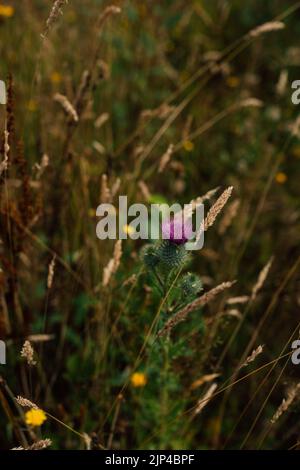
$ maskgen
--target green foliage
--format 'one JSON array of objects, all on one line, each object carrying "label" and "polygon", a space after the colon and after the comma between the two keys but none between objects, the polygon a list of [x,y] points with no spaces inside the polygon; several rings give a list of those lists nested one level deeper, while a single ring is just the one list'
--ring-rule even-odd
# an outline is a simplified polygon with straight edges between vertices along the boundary
[{"label": "green foliage", "polygon": [[[146,403],[139,421],[154,426],[158,423],[161,428],[157,438],[154,438],[152,445],[158,448],[164,448],[168,445],[171,449],[185,445],[172,437],[179,431],[182,424],[180,420],[174,420],[175,416],[183,414],[185,406],[185,401],[177,398],[183,393],[183,383],[181,375],[176,369],[176,363],[181,360],[190,356],[192,352],[185,340],[178,335],[159,339],[154,336],[150,342],[148,355],[151,365],[148,371],[148,379],[151,385],[151,394],[147,393]],[[164,305],[157,322],[160,328],[168,318],[194,300],[202,289],[202,282],[196,274],[182,272],[184,268],[191,259],[184,244],[179,245],[168,240],[162,240],[144,247],[141,252],[141,256],[146,271],[150,276],[152,283],[160,294]],[[198,325],[202,323],[201,315],[198,311]],[[198,332],[204,331],[199,327]],[[157,395],[161,396],[157,402]]]}]

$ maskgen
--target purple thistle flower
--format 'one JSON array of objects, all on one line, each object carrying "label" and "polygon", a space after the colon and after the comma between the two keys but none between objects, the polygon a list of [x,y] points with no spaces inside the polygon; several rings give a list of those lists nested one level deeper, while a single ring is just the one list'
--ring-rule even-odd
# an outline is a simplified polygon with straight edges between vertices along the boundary
[{"label": "purple thistle flower", "polygon": [[185,244],[188,240],[192,238],[193,234],[192,222],[191,218],[184,220],[183,216],[177,217],[176,216],[170,220],[168,219],[162,223],[162,238],[170,241],[178,245]]}]

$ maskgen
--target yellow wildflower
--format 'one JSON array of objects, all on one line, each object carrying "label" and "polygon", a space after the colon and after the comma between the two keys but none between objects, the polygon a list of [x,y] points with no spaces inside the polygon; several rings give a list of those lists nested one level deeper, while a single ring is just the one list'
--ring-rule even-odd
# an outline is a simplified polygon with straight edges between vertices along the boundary
[{"label": "yellow wildflower", "polygon": [[61,82],[62,78],[61,74],[58,72],[54,72],[52,73],[50,78],[51,78],[52,83],[57,84]]},{"label": "yellow wildflower", "polygon": [[47,419],[46,415],[44,411],[40,409],[31,409],[25,413],[25,418],[26,424],[30,425],[31,426],[41,426],[46,419]]},{"label": "yellow wildflower", "polygon": [[298,145],[297,145],[293,147],[291,153],[292,151],[292,155],[297,158],[300,158],[300,146]]},{"label": "yellow wildflower", "polygon": [[239,85],[240,81],[240,79],[238,77],[234,76],[229,76],[226,81],[227,85],[231,88],[235,88]]},{"label": "yellow wildflower", "polygon": [[27,104],[27,107],[29,111],[34,112],[37,110],[37,104],[35,100],[31,99]]},{"label": "yellow wildflower", "polygon": [[275,177],[276,182],[280,184],[284,184],[287,180],[287,176],[286,174],[282,172],[278,172]]},{"label": "yellow wildflower", "polygon": [[125,224],[122,228],[124,233],[127,233],[125,234],[130,235],[134,233],[135,231],[135,229],[129,225],[127,224]]},{"label": "yellow wildflower", "polygon": [[14,8],[12,6],[0,4],[0,16],[6,17],[8,18],[13,16],[14,12]]},{"label": "yellow wildflower", "polygon": [[194,147],[194,143],[192,141],[188,140],[187,140],[183,142],[183,148],[188,152],[189,152],[193,151]]},{"label": "yellow wildflower", "polygon": [[147,382],[147,378],[145,374],[141,372],[135,372],[131,377],[131,382],[133,387],[137,388],[138,387],[143,387],[145,386]]}]

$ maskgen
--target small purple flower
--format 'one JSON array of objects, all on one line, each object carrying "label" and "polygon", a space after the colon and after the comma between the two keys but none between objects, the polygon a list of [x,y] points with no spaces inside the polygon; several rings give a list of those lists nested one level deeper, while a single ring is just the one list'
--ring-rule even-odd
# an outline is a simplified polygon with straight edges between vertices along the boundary
[{"label": "small purple flower", "polygon": [[183,220],[183,217],[175,217],[170,220],[168,219],[162,223],[162,238],[169,240],[174,243],[179,245],[184,244],[190,239],[192,238],[193,234],[192,221],[190,217],[188,220]]}]

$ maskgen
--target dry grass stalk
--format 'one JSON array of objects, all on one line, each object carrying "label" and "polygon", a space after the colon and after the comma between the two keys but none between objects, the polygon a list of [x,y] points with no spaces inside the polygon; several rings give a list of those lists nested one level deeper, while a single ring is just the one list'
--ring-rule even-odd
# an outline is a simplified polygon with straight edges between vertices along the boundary
[{"label": "dry grass stalk", "polygon": [[68,0],[56,0],[53,5],[48,18],[46,22],[46,27],[44,32],[42,36],[44,39],[47,36],[54,25],[57,21],[59,17],[63,14],[63,10],[62,9],[64,5],[68,3]]},{"label": "dry grass stalk", "polygon": [[288,82],[288,71],[285,69],[281,71],[278,81],[276,85],[276,92],[279,96],[283,96],[286,90]]},{"label": "dry grass stalk", "polygon": [[172,144],[170,144],[167,149],[165,153],[162,156],[159,163],[158,173],[162,173],[164,171],[170,160],[173,152],[174,150],[174,145]]},{"label": "dry grass stalk", "polygon": [[299,137],[300,135],[300,116],[298,116],[295,121],[290,127],[290,129],[292,136]]},{"label": "dry grass stalk", "polygon": [[108,185],[108,179],[106,174],[103,174],[101,180],[101,190],[100,199],[101,203],[106,203],[111,202],[112,197],[111,196],[111,192]]},{"label": "dry grass stalk", "polygon": [[219,228],[219,232],[222,236],[223,235],[231,224],[233,220],[236,216],[240,205],[240,201],[241,200],[237,199],[231,203],[229,204],[225,214],[220,222]]},{"label": "dry grass stalk", "polygon": [[83,438],[86,446],[86,450],[91,450],[92,446],[92,439],[87,433],[83,433]]},{"label": "dry grass stalk", "polygon": [[51,335],[47,334],[35,334],[33,335],[29,335],[27,339],[31,342],[33,343],[46,342],[54,339],[55,337],[52,333]]},{"label": "dry grass stalk", "polygon": [[100,155],[104,155],[106,151],[105,147],[98,141],[96,140],[92,142],[94,143],[92,144],[95,149]]},{"label": "dry grass stalk", "polygon": [[60,104],[68,116],[70,116],[74,122],[78,122],[79,118],[76,110],[72,104],[70,102],[66,96],[59,93],[56,93],[53,98],[54,100]]},{"label": "dry grass stalk", "polygon": [[196,243],[200,238],[203,232],[213,225],[218,215],[221,211],[227,202],[231,195],[233,190],[233,189],[232,185],[225,190],[209,210],[207,215],[200,227],[196,236]]},{"label": "dry grass stalk", "polygon": [[237,309],[231,309],[224,312],[225,316],[226,315],[240,319],[242,318],[242,316],[241,312]]},{"label": "dry grass stalk", "polygon": [[191,204],[195,207],[199,204],[209,200],[214,196],[219,189],[219,187],[213,188],[215,189],[210,190],[203,195],[195,199],[190,201],[190,205]]},{"label": "dry grass stalk", "polygon": [[56,256],[54,254],[54,256],[49,265],[48,269],[47,284],[47,288],[50,289],[51,289],[53,282],[55,267]]},{"label": "dry grass stalk", "polygon": [[126,279],[122,285],[122,287],[125,287],[129,285],[133,285],[137,280],[137,276],[136,274],[132,274],[129,278]]},{"label": "dry grass stalk", "polygon": [[151,199],[151,194],[148,187],[144,181],[140,180],[138,183],[138,186],[141,191],[142,194],[145,200],[148,201]]},{"label": "dry grass stalk", "polygon": [[105,288],[108,285],[113,274],[115,274],[119,266],[121,257],[122,255],[122,241],[118,239],[114,247],[114,251],[113,256],[103,271],[103,277],[102,284]]},{"label": "dry grass stalk", "polygon": [[292,387],[288,390],[287,397],[282,400],[282,402],[276,411],[271,420],[271,423],[274,424],[284,412],[286,412],[291,405],[294,401],[298,394],[298,392],[300,388],[300,383],[298,383],[298,384]]},{"label": "dry grass stalk", "polygon": [[[203,202],[210,200],[215,194],[219,189],[219,187],[218,187],[209,191],[203,195],[198,197],[194,199],[189,202],[189,206],[192,206],[185,209],[183,211],[183,217],[187,220],[197,208],[199,205],[203,204]],[[181,216],[182,218],[182,210],[181,212]],[[179,211],[177,215],[180,215]]]},{"label": "dry grass stalk", "polygon": [[89,70],[84,70],[82,74],[78,89],[76,93],[75,106],[77,110],[77,114],[80,115],[84,108],[85,98],[86,94],[88,91],[90,87],[92,76]]},{"label": "dry grass stalk", "polygon": [[6,171],[8,167],[10,145],[9,147],[9,132],[6,130],[4,130],[4,158],[3,160],[0,164],[0,175],[5,171]]},{"label": "dry grass stalk", "polygon": [[15,450],[20,451],[18,450],[25,451],[32,451],[41,450],[46,448],[52,445],[52,443],[51,439],[47,438],[46,439],[40,440],[34,443],[28,447],[26,448],[19,446],[21,447],[16,447],[11,449],[11,450]]},{"label": "dry grass stalk", "polygon": [[210,209],[204,221],[204,229],[205,231],[214,224],[215,221],[218,215],[221,211],[227,202],[231,195],[233,190],[233,189],[232,185],[225,190],[213,205]]},{"label": "dry grass stalk", "polygon": [[24,343],[24,344],[21,351],[21,357],[22,357],[27,360],[27,364],[31,366],[36,365],[36,361],[34,359],[34,350],[31,344],[27,339]]},{"label": "dry grass stalk", "polygon": [[241,367],[243,367],[247,366],[251,363],[256,359],[258,355],[260,355],[263,351],[264,346],[263,345],[259,345],[256,349],[252,351],[252,352],[246,359],[244,363]]},{"label": "dry grass stalk", "polygon": [[211,382],[213,380],[220,376],[220,374],[216,373],[212,373],[214,374],[207,374],[203,376],[197,380],[193,382],[190,388],[192,390],[193,390],[199,387],[205,383]]},{"label": "dry grass stalk", "polygon": [[122,244],[121,240],[118,240],[115,245],[114,250],[113,258],[114,260],[114,273],[116,272],[119,266],[122,254]]},{"label": "dry grass stalk", "polygon": [[146,119],[150,119],[154,117],[156,117],[160,119],[166,119],[175,109],[175,107],[164,103],[165,104],[163,104],[157,108],[153,109],[146,109],[141,112],[141,118],[142,120]]},{"label": "dry grass stalk", "polygon": [[36,404],[25,398],[20,396],[18,396],[16,398],[16,402],[21,406],[23,407],[27,407],[33,409],[39,409],[39,408]]},{"label": "dry grass stalk", "polygon": [[113,5],[108,5],[100,15],[98,19],[98,28],[101,29],[104,23],[109,16],[121,13],[121,11],[122,11],[120,7]]},{"label": "dry grass stalk", "polygon": [[121,184],[121,179],[119,178],[118,177],[112,186],[111,191],[111,195],[113,199],[115,196],[119,191]]},{"label": "dry grass stalk", "polygon": [[36,178],[39,179],[42,175],[49,164],[49,158],[47,154],[43,154],[42,158],[40,163],[36,163],[34,166],[37,172],[36,174]]},{"label": "dry grass stalk", "polygon": [[193,119],[193,116],[191,115],[189,115],[186,120],[182,133],[182,141],[187,141],[190,133]]},{"label": "dry grass stalk", "polygon": [[271,258],[261,271],[259,274],[257,281],[252,290],[251,297],[252,302],[256,297],[258,293],[261,289],[264,284],[267,277],[270,269],[272,265],[273,261],[273,257],[271,257]]},{"label": "dry grass stalk", "polygon": [[181,310],[175,314],[169,319],[158,333],[159,337],[170,333],[173,328],[178,324],[185,320],[189,313],[205,305],[215,298],[218,294],[231,287],[235,282],[235,281],[231,282],[224,282],[204,294],[200,297],[189,304]]},{"label": "dry grass stalk", "polygon": [[251,30],[248,34],[249,37],[254,38],[266,33],[283,29],[285,28],[285,24],[283,22],[277,21],[270,21],[272,22],[267,22]]},{"label": "dry grass stalk", "polygon": [[94,126],[98,129],[100,129],[105,122],[109,119],[109,114],[107,113],[102,113],[96,120],[94,124]]},{"label": "dry grass stalk", "polygon": [[213,383],[201,399],[199,399],[195,412],[196,415],[201,413],[205,406],[207,405],[215,391],[217,387],[217,383]]},{"label": "dry grass stalk", "polygon": [[134,158],[138,158],[144,151],[145,150],[145,146],[141,144],[139,145],[137,145],[133,150],[133,152]]},{"label": "dry grass stalk", "polygon": [[[264,102],[253,97],[243,99],[235,103],[219,113],[210,120],[206,122],[201,126],[195,130],[188,136],[188,140],[193,141],[200,136],[209,129],[217,122],[222,119],[234,112],[242,108],[247,107],[262,107]],[[182,140],[175,146],[175,150],[181,148],[183,144]],[[212,73],[219,73],[219,66],[217,66],[217,70]]]},{"label": "dry grass stalk", "polygon": [[102,283],[103,287],[106,287],[109,283],[112,276],[114,272],[114,259],[112,258],[107,265],[103,270],[103,278]]},{"label": "dry grass stalk", "polygon": [[260,100],[256,98],[251,97],[243,100],[237,104],[237,107],[241,108],[246,107],[261,107],[263,106],[263,102]]},{"label": "dry grass stalk", "polygon": [[97,62],[97,66],[100,72],[100,76],[103,80],[107,80],[111,77],[110,76],[111,73],[109,64],[102,60],[98,60]]},{"label": "dry grass stalk", "polygon": [[232,305],[236,304],[245,303],[249,300],[249,296],[245,295],[245,296],[232,297],[230,298],[226,301],[227,305]]}]

